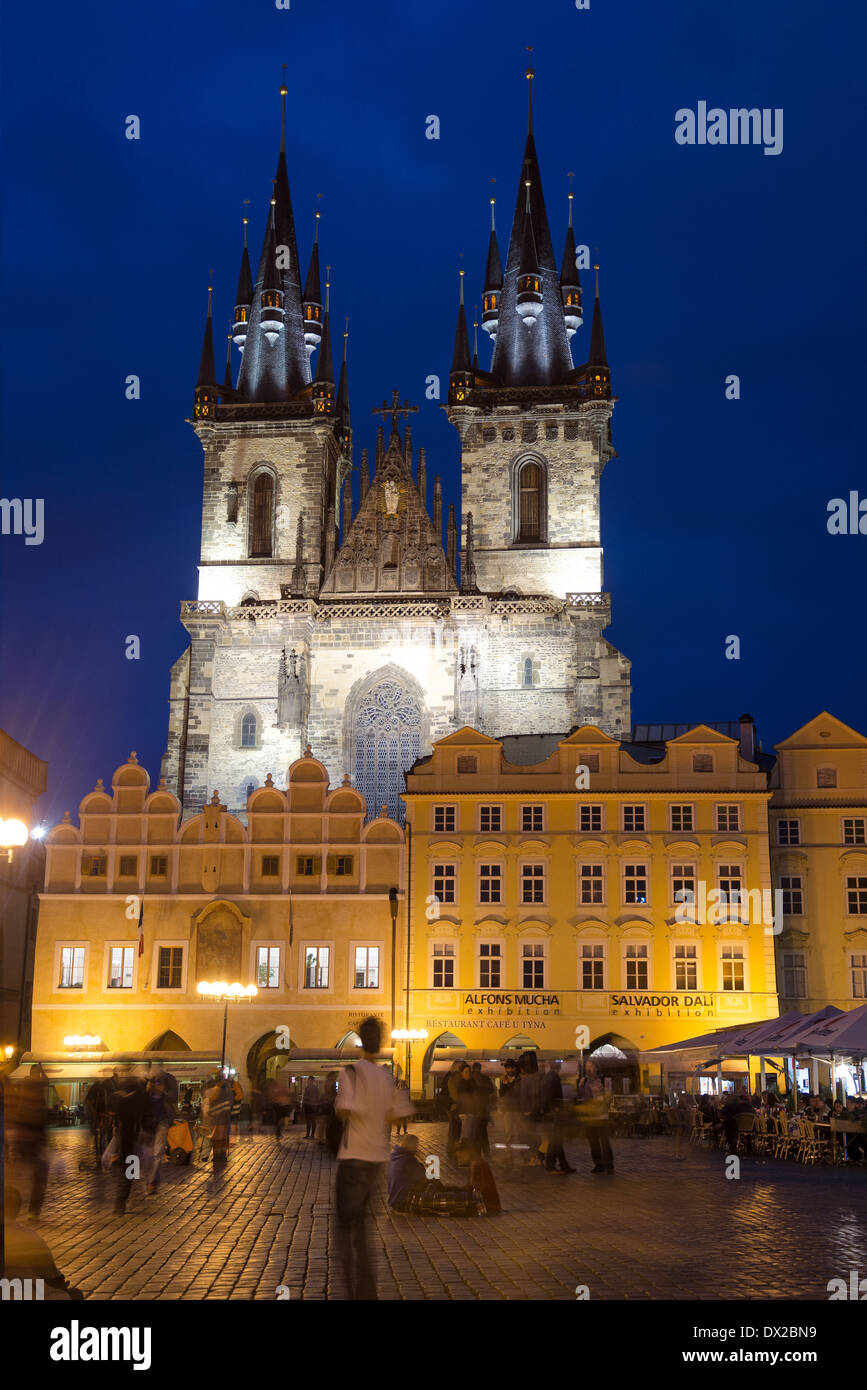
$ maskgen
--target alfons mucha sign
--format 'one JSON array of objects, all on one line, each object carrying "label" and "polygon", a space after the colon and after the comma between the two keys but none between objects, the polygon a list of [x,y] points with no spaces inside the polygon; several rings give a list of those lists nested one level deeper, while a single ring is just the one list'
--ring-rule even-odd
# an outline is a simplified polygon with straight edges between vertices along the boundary
[{"label": "alfons mucha sign", "polygon": [[540,1016],[561,1015],[561,995],[530,991],[526,992],[482,992],[468,993],[463,996],[463,1007],[467,1015],[504,1016]]}]

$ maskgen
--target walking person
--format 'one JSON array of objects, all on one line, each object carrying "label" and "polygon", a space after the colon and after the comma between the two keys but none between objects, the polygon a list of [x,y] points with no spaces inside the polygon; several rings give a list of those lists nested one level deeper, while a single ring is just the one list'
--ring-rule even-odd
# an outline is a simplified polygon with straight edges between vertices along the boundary
[{"label": "walking person", "polygon": [[221,1074],[217,1073],[212,1078],[204,1093],[202,1117],[202,1128],[210,1138],[214,1165],[226,1162],[227,1156],[232,1098],[231,1088]]},{"label": "walking person", "polygon": [[521,1118],[521,1141],[527,1153],[525,1160],[525,1166],[539,1166],[541,1137],[539,1131],[541,1116],[541,1088],[537,1057],[534,1051],[528,1050],[521,1054],[518,1064],[518,1080],[519,1114]]},{"label": "walking person", "polygon": [[147,1149],[144,1161],[147,1196],[156,1195],[169,1127],[175,1118],[176,1109],[171,1097],[171,1091],[167,1083],[167,1074],[160,1068],[147,1082],[141,1122],[142,1137]]},{"label": "walking person", "polygon": [[118,1084],[112,1095],[112,1104],[115,1121],[115,1134],[118,1171],[118,1185],[114,1210],[117,1215],[124,1214],[134,1178],[130,1174],[131,1160],[136,1159],[140,1162],[139,1147],[146,1100],[144,1083],[139,1080],[130,1068],[118,1078]]},{"label": "walking person", "polygon": [[[395,1137],[399,1139],[402,1129],[405,1136],[407,1133],[408,1115],[404,1115],[403,1118],[399,1117],[396,1122]],[[409,1087],[408,1082],[402,1078],[396,1082],[396,1090],[409,1093]]]},{"label": "walking person", "polygon": [[585,1124],[587,1137],[594,1165],[592,1173],[614,1173],[614,1167],[608,1120],[608,1110],[603,1084],[596,1064],[590,1059],[585,1065],[584,1077],[576,1090],[581,1114]]},{"label": "walking person", "polygon": [[513,1138],[518,1110],[517,1063],[508,1060],[504,1065],[504,1074],[500,1081],[499,1093],[498,1114],[502,1117],[507,1162],[511,1165],[513,1158]]},{"label": "walking person", "polygon": [[30,1185],[28,1220],[35,1221],[39,1218],[45,1197],[48,1175],[48,1163],[46,1147],[46,1127],[48,1119],[46,1074],[40,1064],[30,1066],[29,1078],[9,1084],[6,1091],[7,1118],[6,1123],[12,1154],[22,1168],[28,1170]]},{"label": "walking person", "polygon": [[372,1196],[379,1184],[383,1167],[389,1161],[390,1129],[396,1119],[411,1112],[409,1094],[396,1090],[391,1073],[375,1064],[381,1047],[382,1027],[380,1020],[370,1017],[357,1028],[362,1044],[360,1058],[344,1068],[340,1076],[335,1109],[338,1118],[344,1122],[344,1134],[337,1156],[336,1201],[336,1244],[346,1279],[348,1299],[373,1300],[377,1298],[375,1274],[366,1229],[367,1216]]},{"label": "walking person", "polygon": [[541,1107],[548,1129],[548,1141],[545,1162],[546,1171],[552,1172],[557,1169],[564,1174],[575,1172],[566,1159],[563,1138],[563,1094],[562,1083],[559,1075],[561,1063],[554,1060],[541,1078],[540,1088],[541,1096]]},{"label": "walking person", "polygon": [[462,1063],[455,1061],[447,1078],[445,1089],[448,1097],[448,1122],[447,1153],[449,1157],[454,1157],[461,1135],[461,1123],[458,1106],[458,1100],[461,1083],[461,1073]]},{"label": "walking person", "polygon": [[476,1094],[475,1132],[473,1142],[483,1156],[490,1156],[490,1146],[488,1136],[488,1128],[491,1122],[491,1113],[496,1101],[496,1092],[492,1079],[483,1072],[481,1063],[477,1061],[472,1064],[472,1079]]},{"label": "walking person", "polygon": [[313,1077],[308,1077],[305,1083],[303,1093],[303,1110],[306,1126],[305,1139],[315,1138],[316,1121],[320,1099],[320,1093],[318,1085]]}]

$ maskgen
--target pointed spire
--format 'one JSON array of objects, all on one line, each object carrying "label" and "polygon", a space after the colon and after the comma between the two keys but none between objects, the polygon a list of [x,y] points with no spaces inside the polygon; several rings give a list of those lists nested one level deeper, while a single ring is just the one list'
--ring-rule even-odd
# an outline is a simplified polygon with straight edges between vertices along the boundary
[{"label": "pointed spire", "polygon": [[[528,136],[531,136],[533,131],[532,89],[532,85],[535,74],[532,66],[528,66],[525,76],[528,82]],[[527,51],[532,55],[533,48],[528,46]]]},{"label": "pointed spire", "polygon": [[417,488],[426,512],[427,512],[426,489],[426,450],[422,446],[419,451],[418,464]]},{"label": "pointed spire", "polygon": [[319,345],[321,340],[323,311],[322,304],[318,238],[320,211],[318,206],[315,213],[314,240],[303,295],[302,305],[303,309],[306,348],[309,357]]},{"label": "pointed spire", "polygon": [[450,373],[449,400],[452,404],[466,402],[472,383],[468,334],[463,295],[463,279],[465,271],[460,269],[460,298],[452,363]]},{"label": "pointed spire", "polygon": [[227,348],[223,387],[224,392],[231,392],[233,388],[232,377],[231,355],[232,337],[231,330],[227,336]]},{"label": "pointed spire", "polygon": [[334,375],[329,320],[330,316],[330,267],[326,267],[326,298],[322,332],[322,339],[313,386],[314,411],[321,414],[332,414],[334,409]]},{"label": "pointed spire", "polygon": [[[321,285],[318,240],[314,239],[304,290],[304,304],[310,302],[321,305]],[[320,216],[319,209],[316,213],[317,224],[316,229],[318,233],[318,220]]]},{"label": "pointed spire", "polygon": [[433,522],[439,543],[442,544],[442,490],[441,481],[439,475],[435,475],[434,481],[433,500]]},{"label": "pointed spire", "polygon": [[[569,216],[560,275],[560,285],[566,331],[570,339],[583,322],[582,305],[582,294],[578,270],[572,218],[573,193],[571,187],[568,196]],[[572,179],[574,175],[570,173],[568,177]]]},{"label": "pointed spire", "polygon": [[351,434],[350,411],[348,388],[348,370],[347,361],[348,339],[349,333],[348,328],[349,318],[346,316],[343,338],[343,354],[337,393],[336,410],[339,424],[340,436],[346,452],[351,448]]},{"label": "pointed spire", "polygon": [[288,93],[288,89],[285,76],[288,65],[284,63],[282,67],[284,75],[283,82],[280,89],[281,101],[281,142],[280,147],[281,153],[285,153],[285,137],[286,115],[286,100]]},{"label": "pointed spire", "polygon": [[216,384],[216,376],[214,352],[212,320],[212,297],[213,287],[209,284],[207,313],[198,378],[196,383],[198,387]]},{"label": "pointed spire", "polygon": [[608,368],[602,321],[601,303],[599,293],[599,266],[597,262],[594,266],[595,276],[595,293],[588,364],[593,367],[601,367]]}]

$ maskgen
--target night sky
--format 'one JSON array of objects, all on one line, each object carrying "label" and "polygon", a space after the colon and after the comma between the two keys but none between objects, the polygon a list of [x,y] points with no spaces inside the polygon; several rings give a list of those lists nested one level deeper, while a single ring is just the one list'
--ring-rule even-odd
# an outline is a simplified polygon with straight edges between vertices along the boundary
[{"label": "night sky", "polygon": [[[569,0],[423,4],[292,1],[288,12],[265,1],[6,6],[1,40],[6,233],[2,250],[2,495],[45,499],[45,542],[0,537],[0,725],[51,765],[39,814],[51,824],[136,749],[155,786],[166,738],[169,667],[186,644],[178,603],[196,597],[203,454],[190,425],[211,266],[220,375],[240,260],[242,199],[251,198],[250,255],[256,268],[278,151],[281,65],[288,62],[287,156],[300,253],[306,270],[317,194],[322,192],[321,261],[332,265],[334,348],[350,315],[350,380],[356,460],[376,436],[370,409],[396,388],[421,408],[412,428],[449,500],[459,502],[457,437],[423,383],[436,372],[447,390],[462,252],[469,307],[480,300],[489,226],[489,180],[495,176],[501,251],[505,254],[526,129],[526,45],[533,45],[535,134],[557,257],[566,228],[568,171],[574,171],[576,240],[599,248],[605,332],[617,403],[602,496],[606,588],[613,594],[609,639],[633,661],[633,721],[729,720],[751,711],[766,750],[823,708],[867,731],[864,583],[867,537],[828,535],[827,502],[867,488],[863,449],[864,201],[863,6],[820,7],[811,1],[595,0],[582,12]],[[698,105],[784,109],[784,151],[774,158],[758,147],[677,145],[675,111]],[[586,359],[590,314],[572,344],[576,365]],[[141,141],[124,139],[126,115],[141,117]],[[125,377],[141,376],[141,401],[125,400]],[[724,399],[727,374],[740,375],[741,400]],[[126,635],[141,637],[141,660],[125,659]],[[727,635],[741,637],[741,660],[725,660]],[[427,115],[440,116],[440,141],[424,138]]]}]

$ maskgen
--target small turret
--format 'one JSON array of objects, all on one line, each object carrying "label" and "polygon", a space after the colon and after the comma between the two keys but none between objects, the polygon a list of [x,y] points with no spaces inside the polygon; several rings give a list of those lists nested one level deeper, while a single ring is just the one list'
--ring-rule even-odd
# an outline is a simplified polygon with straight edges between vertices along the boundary
[{"label": "small turret", "polygon": [[593,396],[609,397],[610,393],[610,371],[607,359],[602,320],[601,303],[599,293],[599,266],[597,263],[594,267],[595,275],[595,293],[588,364],[591,375]]},{"label": "small turret", "polygon": [[526,196],[525,213],[517,285],[516,310],[527,328],[532,328],[541,313],[542,304],[541,277],[533,229],[530,196],[531,180],[525,179]]},{"label": "small turret", "polygon": [[[333,415],[335,407],[335,389],[329,324],[330,282],[326,277],[326,298],[322,334],[322,344],[312,388],[312,396],[315,413]],[[331,267],[326,267],[327,276]]]},{"label": "small turret", "polygon": [[569,217],[560,276],[560,287],[567,335],[570,339],[583,322],[582,307],[582,294],[578,270],[572,218],[573,194],[571,190],[568,195],[569,203]]},{"label": "small turret", "polygon": [[342,452],[347,459],[351,460],[352,448],[352,435],[348,388],[348,373],[347,358],[348,336],[348,316],[345,320],[345,329],[343,337],[343,355],[336,401],[337,423],[337,430]]},{"label": "small turret", "polygon": [[426,450],[422,446],[419,451],[418,464],[417,488],[426,512],[427,512],[426,487]]},{"label": "small turret", "polygon": [[208,286],[208,307],[199,372],[194,395],[194,418],[199,419],[215,417],[218,397],[214,353],[212,315],[212,286]]},{"label": "small turret", "polygon": [[457,574],[456,567],[457,532],[455,509],[454,504],[449,504],[447,531],[447,556],[449,571],[456,578]]},{"label": "small turret", "polygon": [[440,545],[442,536],[442,489],[440,475],[435,475],[434,481],[433,498],[433,523]]},{"label": "small turret", "polygon": [[281,278],[277,263],[277,246],[275,230],[275,215],[276,197],[271,198],[271,213],[264,251],[264,273],[260,299],[261,309],[260,322],[263,333],[269,344],[275,343],[284,329],[284,294],[281,284]]},{"label": "small turret", "polygon": [[491,212],[491,225],[483,300],[483,308],[482,325],[493,341],[496,337],[499,325],[500,303],[503,286],[503,275],[495,228],[495,197],[490,198]]},{"label": "small turret", "polygon": [[303,296],[304,336],[306,349],[309,358],[321,342],[323,307],[322,303],[318,246],[318,233],[320,212],[317,208],[315,215],[314,241]]},{"label": "small turret", "polygon": [[460,298],[452,364],[449,379],[449,404],[461,404],[467,401],[473,385],[466,318],[463,295],[463,279],[465,271],[460,269]]},{"label": "small turret", "polygon": [[253,285],[247,243],[248,216],[243,217],[244,239],[234,315],[233,335],[235,344],[242,353],[245,347],[253,297]]},{"label": "small turret", "polygon": [[231,358],[232,334],[231,330],[227,337],[227,350],[225,367],[223,385],[223,391],[230,394],[233,388]]}]

